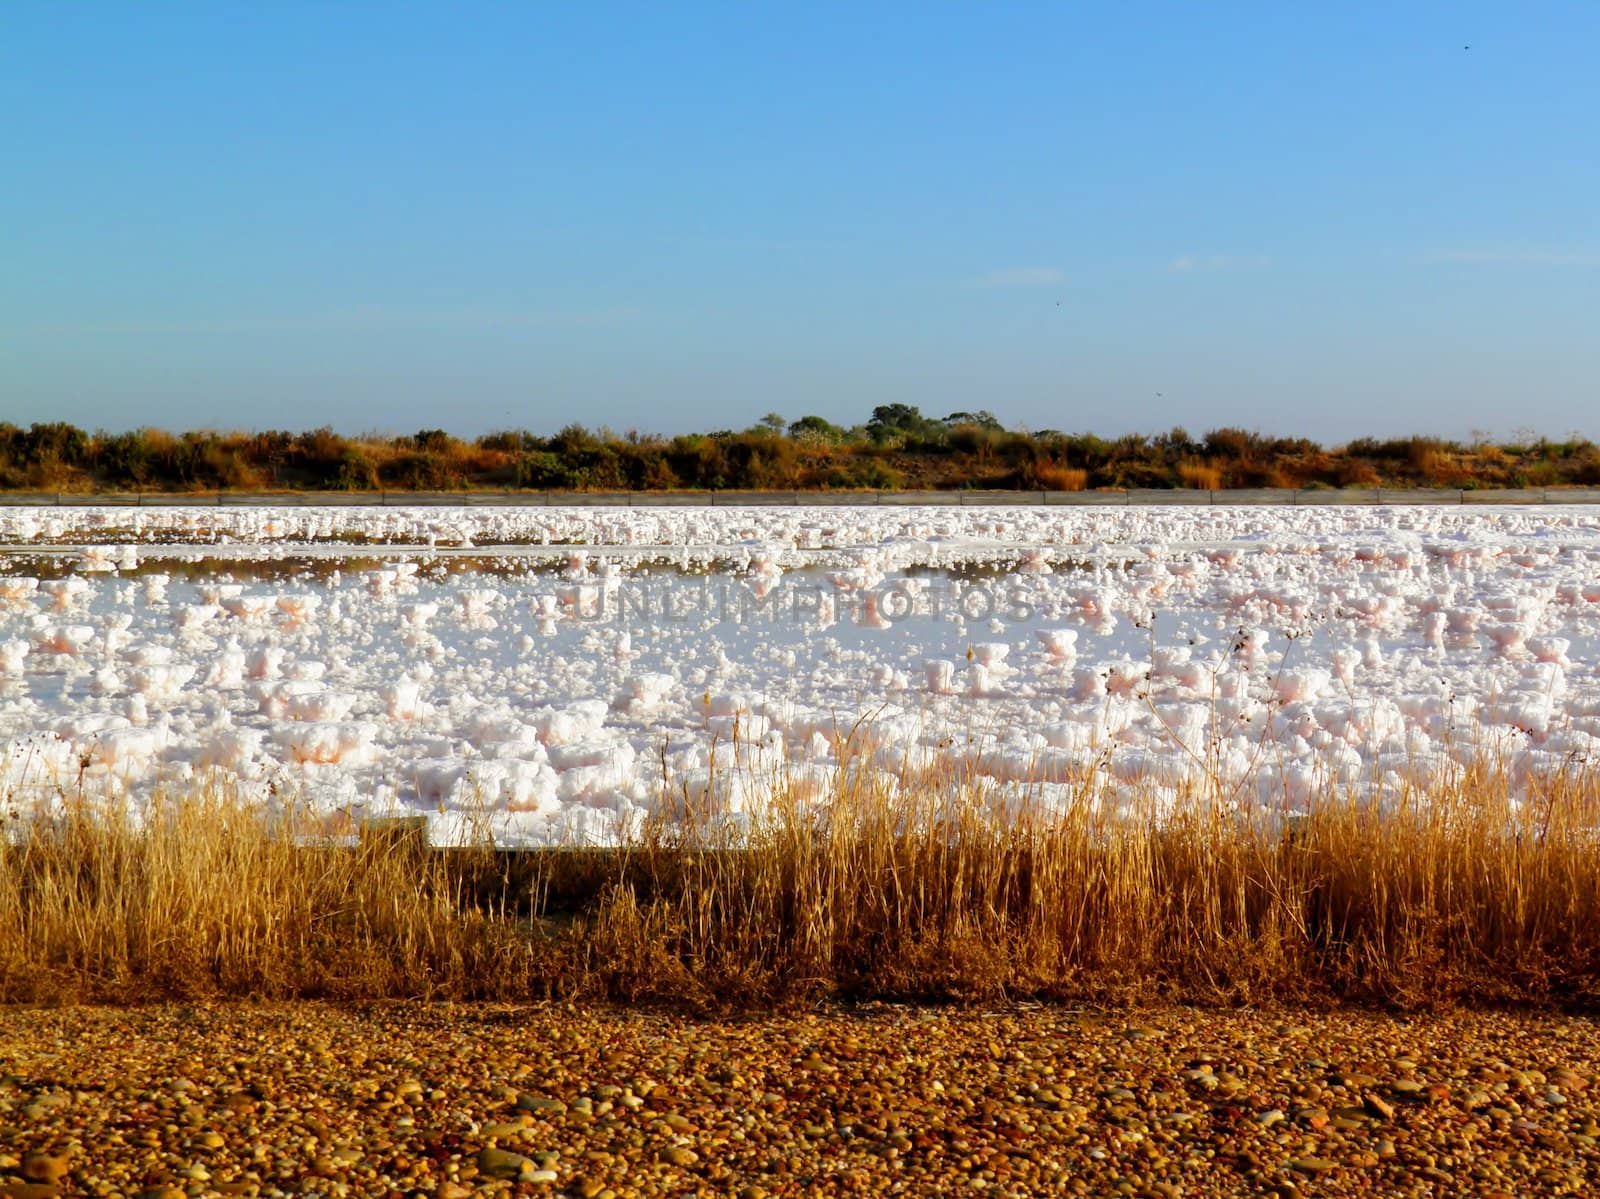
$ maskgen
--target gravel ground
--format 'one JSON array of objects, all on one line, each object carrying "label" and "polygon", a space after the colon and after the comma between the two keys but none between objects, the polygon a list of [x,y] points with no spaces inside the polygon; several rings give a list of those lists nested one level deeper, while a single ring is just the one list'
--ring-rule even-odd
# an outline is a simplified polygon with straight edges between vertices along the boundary
[{"label": "gravel ground", "polygon": [[297,1004],[0,1011],[0,1195],[556,1195],[1090,1195],[1593,1195],[1600,1191],[1600,1026],[1588,1019],[1476,1013],[1405,1019],[1368,1014],[1220,1013],[1173,1009],[1098,1014],[1033,1008],[997,1012],[888,1008],[722,1020],[552,1007]]}]

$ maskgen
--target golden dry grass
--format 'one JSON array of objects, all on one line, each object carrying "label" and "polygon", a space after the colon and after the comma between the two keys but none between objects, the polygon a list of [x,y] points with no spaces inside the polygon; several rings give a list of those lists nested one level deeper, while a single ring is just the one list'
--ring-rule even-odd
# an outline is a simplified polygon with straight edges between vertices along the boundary
[{"label": "golden dry grass", "polygon": [[1087,488],[1089,476],[1087,469],[1049,463],[1038,463],[1032,467],[1028,482],[1037,484],[1041,490],[1066,491],[1082,491]]},{"label": "golden dry grass", "polygon": [[140,1000],[199,995],[498,998],[559,996],[725,1007],[843,998],[1177,1000],[1206,1003],[1340,1001],[1412,1008],[1459,1002],[1589,1005],[1600,993],[1600,854],[1591,838],[1598,788],[1581,769],[1538,783],[1520,805],[1507,772],[1487,766],[1390,800],[1384,813],[1331,790],[1291,825],[1240,815],[1218,793],[1197,793],[1181,816],[1104,815],[1087,781],[1078,800],[1052,810],[951,774],[903,782],[900,795],[878,777],[846,769],[829,795],[810,801],[779,788],[770,809],[737,837],[711,818],[654,822],[617,851],[502,855],[489,851],[422,851],[378,838],[359,848],[303,844],[288,817],[269,822],[259,811],[214,792],[163,800],[143,823],[83,799],[16,827],[0,854],[0,1001]]},{"label": "golden dry grass", "polygon": [[1224,487],[1223,473],[1220,467],[1213,463],[1203,463],[1192,461],[1179,462],[1176,469],[1180,486],[1188,489],[1211,490],[1220,490]]}]

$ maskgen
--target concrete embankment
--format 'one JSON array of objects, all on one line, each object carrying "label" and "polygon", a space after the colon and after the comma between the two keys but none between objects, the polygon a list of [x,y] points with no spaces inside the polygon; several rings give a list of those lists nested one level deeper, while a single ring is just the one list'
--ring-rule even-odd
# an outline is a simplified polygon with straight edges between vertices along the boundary
[{"label": "concrete embankment", "polygon": [[1442,489],[1263,489],[1212,490],[1162,489],[1071,491],[933,491],[511,492],[363,492],[115,493],[99,494],[31,492],[0,493],[0,506],[61,507],[79,506],[154,507],[193,506],[456,506],[489,507],[895,506],[1150,506],[1159,505],[1218,506],[1600,504],[1600,488]]}]

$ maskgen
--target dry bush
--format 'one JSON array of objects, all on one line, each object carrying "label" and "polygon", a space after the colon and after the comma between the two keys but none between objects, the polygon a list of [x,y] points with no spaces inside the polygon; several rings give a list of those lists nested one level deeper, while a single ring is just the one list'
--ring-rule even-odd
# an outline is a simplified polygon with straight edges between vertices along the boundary
[{"label": "dry bush", "polygon": [[1447,445],[1432,438],[1415,437],[1409,439],[1406,460],[1415,482],[1420,486],[1439,487],[1452,485],[1461,473],[1461,468],[1455,455]]},{"label": "dry bush", "polygon": [[1339,487],[1377,487],[1382,485],[1382,478],[1372,464],[1363,460],[1346,458],[1338,464],[1336,480]]}]

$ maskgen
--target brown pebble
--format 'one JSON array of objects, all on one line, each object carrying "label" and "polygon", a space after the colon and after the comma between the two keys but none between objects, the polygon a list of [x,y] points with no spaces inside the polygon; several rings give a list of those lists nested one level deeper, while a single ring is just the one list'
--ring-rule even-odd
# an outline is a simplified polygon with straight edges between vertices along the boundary
[{"label": "brown pebble", "polygon": [[25,1155],[22,1164],[22,1172],[24,1179],[32,1182],[53,1185],[58,1184],[68,1173],[69,1165],[66,1155],[54,1155],[35,1152]]}]

